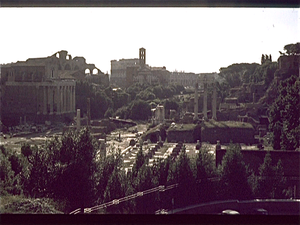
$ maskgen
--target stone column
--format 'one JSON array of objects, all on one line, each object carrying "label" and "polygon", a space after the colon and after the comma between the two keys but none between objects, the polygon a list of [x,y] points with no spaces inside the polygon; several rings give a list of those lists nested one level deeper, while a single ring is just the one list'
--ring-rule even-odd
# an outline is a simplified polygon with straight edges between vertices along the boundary
[{"label": "stone column", "polygon": [[70,104],[71,100],[70,93],[70,86],[67,86],[67,111],[70,112]]},{"label": "stone column", "polygon": [[69,105],[69,111],[72,112],[73,112],[72,107],[73,109],[72,105],[73,101],[72,86],[69,86],[69,97],[70,95],[69,100],[70,100]]},{"label": "stone column", "polygon": [[195,86],[194,102],[194,120],[198,120],[198,83],[196,83]]},{"label": "stone column", "polygon": [[204,94],[203,99],[204,97],[203,102],[203,113],[204,119],[207,119],[207,83],[208,82],[204,81]]},{"label": "stone column", "polygon": [[75,112],[76,106],[75,92],[76,90],[74,85],[73,88],[73,110],[72,108],[73,112]]},{"label": "stone column", "polygon": [[72,112],[72,107],[73,99],[72,90],[72,86],[70,86],[69,89],[69,101],[70,99],[69,106],[69,111]]},{"label": "stone column", "polygon": [[60,89],[59,84],[56,89],[57,91],[56,95],[56,99],[57,103],[56,102],[57,106],[57,114],[60,114],[61,113],[60,102]]},{"label": "stone column", "polygon": [[63,86],[63,107],[65,114],[67,111],[67,109],[66,104],[67,106],[66,101],[67,97],[65,96],[67,96],[66,87],[67,86]]},{"label": "stone column", "polygon": [[63,86],[60,86],[60,99],[61,97],[60,101],[61,109],[61,113],[64,113],[64,99],[63,95],[64,97],[63,92]]},{"label": "stone column", "polygon": [[50,115],[54,114],[53,113],[53,91],[51,86],[49,86],[48,89],[48,96],[49,94],[48,98],[50,106]]},{"label": "stone column", "polygon": [[213,92],[212,107],[212,118],[213,120],[217,120],[216,111],[217,101],[216,103],[217,97],[216,85],[217,84],[213,83]]},{"label": "stone column", "polygon": [[77,109],[77,113],[76,120],[77,130],[80,130],[80,125],[81,127],[80,120],[80,109]]},{"label": "stone column", "polygon": [[43,89],[44,93],[43,96],[44,94],[43,98],[44,96],[43,103],[43,114],[46,115],[47,113],[47,92],[46,88],[48,87],[44,86]]},{"label": "stone column", "polygon": [[90,113],[90,98],[87,98],[87,126],[90,127],[91,116]]}]

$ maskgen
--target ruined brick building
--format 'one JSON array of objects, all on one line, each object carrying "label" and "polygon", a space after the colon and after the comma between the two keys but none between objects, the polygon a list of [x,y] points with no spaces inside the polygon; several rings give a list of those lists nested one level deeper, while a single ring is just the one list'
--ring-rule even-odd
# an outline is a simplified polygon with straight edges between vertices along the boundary
[{"label": "ruined brick building", "polygon": [[1,66],[1,121],[8,126],[17,125],[22,118],[28,122],[39,123],[43,123],[47,120],[52,121],[63,121],[72,119],[75,114],[75,88],[76,80],[91,80],[102,83],[108,84],[108,75],[104,75],[94,64],[87,64],[85,58],[79,57],[72,58],[67,51],[60,51],[51,56],[43,58],[31,58],[25,61],[19,61],[15,63],[7,64]]}]

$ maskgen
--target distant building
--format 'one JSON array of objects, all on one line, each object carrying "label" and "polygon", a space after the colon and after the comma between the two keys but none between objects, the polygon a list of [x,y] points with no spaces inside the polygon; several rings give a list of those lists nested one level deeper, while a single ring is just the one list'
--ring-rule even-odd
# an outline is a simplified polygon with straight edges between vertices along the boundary
[{"label": "distant building", "polygon": [[[113,85],[121,87],[125,87],[126,85],[126,80],[127,68],[133,68],[130,70],[134,71],[138,69],[140,64],[140,60],[137,58],[133,58],[135,59],[122,59],[118,61],[116,60],[111,60],[111,69],[110,84]],[[127,82],[132,82],[131,80]]]},{"label": "distant building", "polygon": [[206,73],[200,74],[180,72],[171,72],[166,69],[166,67],[153,67],[146,64],[146,48],[139,48],[139,58],[114,60],[111,60],[111,71],[110,84],[121,87],[127,87],[135,83],[146,84],[160,84],[164,85],[173,84],[177,84],[182,85],[186,87],[193,87],[200,79],[200,86],[202,85],[201,81],[203,77],[207,77],[208,81],[214,80],[216,73]]},{"label": "distant building", "polygon": [[164,84],[168,83],[168,77],[170,73],[165,67],[152,67],[146,64],[146,48],[139,48],[139,58],[130,59],[112,60],[111,63],[111,74],[110,81],[111,85],[122,87],[128,87],[134,83],[147,84]]},{"label": "distant building", "polygon": [[186,87],[194,87],[198,80],[199,75],[194,73],[176,72],[172,72],[170,75],[169,79],[169,83],[172,84],[177,84],[182,85]]},{"label": "distant building", "polygon": [[47,120],[52,121],[62,121],[67,118],[72,119],[75,114],[75,88],[76,80],[98,79],[95,76],[99,77],[99,82],[108,85],[108,75],[104,75],[94,64],[87,64],[84,57],[78,57],[72,58],[67,51],[60,51],[51,56],[43,58],[31,58],[25,61],[19,61],[15,63],[1,65],[1,121],[8,126],[17,125],[22,118],[29,122],[39,123],[43,123]]}]

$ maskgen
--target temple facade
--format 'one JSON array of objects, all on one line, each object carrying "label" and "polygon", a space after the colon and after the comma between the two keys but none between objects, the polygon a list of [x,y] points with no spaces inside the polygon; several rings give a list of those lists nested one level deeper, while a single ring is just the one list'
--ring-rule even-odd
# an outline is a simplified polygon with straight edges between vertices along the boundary
[{"label": "temple facade", "polygon": [[60,51],[51,56],[43,58],[32,58],[25,61],[19,61],[11,64],[1,65],[1,109],[0,113],[3,124],[10,126],[18,125],[22,121],[37,123],[43,123],[46,121],[57,121],[66,122],[71,120],[75,115],[75,88],[76,80],[82,80],[94,73],[94,77],[103,75],[101,71],[96,68],[94,64],[86,64],[84,57],[76,57],[72,59],[71,55],[67,55],[67,51]]}]

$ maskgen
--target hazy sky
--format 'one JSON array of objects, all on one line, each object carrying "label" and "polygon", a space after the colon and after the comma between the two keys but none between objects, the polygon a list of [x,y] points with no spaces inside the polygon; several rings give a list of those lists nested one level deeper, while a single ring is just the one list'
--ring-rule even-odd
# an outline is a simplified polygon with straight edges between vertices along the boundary
[{"label": "hazy sky", "polygon": [[218,72],[221,67],[226,67],[234,63],[260,63],[261,54],[272,54],[273,61],[277,59],[285,44],[300,42],[300,20],[299,9],[257,8],[0,8],[1,33],[0,38],[0,63],[7,63],[25,60],[29,58],[49,56],[60,50],[66,50],[73,56],[85,56],[87,63],[94,63],[101,71],[110,73],[110,61],[114,59],[118,60],[124,58],[138,58],[138,52],[141,47],[146,48],[146,63],[152,66],[166,66],[167,70],[172,71],[176,70],[180,71],[200,73],[209,72]]}]

